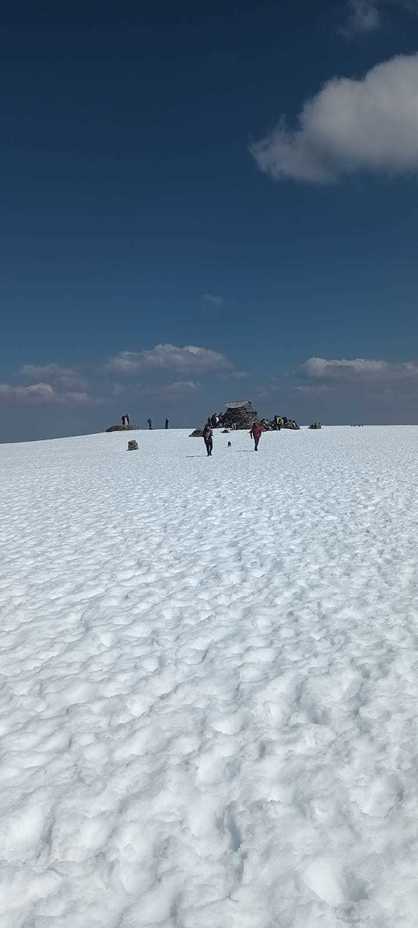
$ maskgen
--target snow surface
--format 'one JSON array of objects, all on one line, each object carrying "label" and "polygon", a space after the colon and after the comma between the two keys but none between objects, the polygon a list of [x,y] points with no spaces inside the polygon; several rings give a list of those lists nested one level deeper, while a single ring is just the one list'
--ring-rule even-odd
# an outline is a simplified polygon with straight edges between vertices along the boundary
[{"label": "snow surface", "polygon": [[264,435],[257,455],[247,434],[215,435],[214,457],[206,459],[203,442],[183,432],[128,433],[139,440],[140,451],[127,453],[127,435],[114,434],[0,447],[0,865],[0,912],[4,928],[332,928],[349,925],[371,928],[415,928],[418,917],[418,667],[417,542],[418,427],[287,431]]}]

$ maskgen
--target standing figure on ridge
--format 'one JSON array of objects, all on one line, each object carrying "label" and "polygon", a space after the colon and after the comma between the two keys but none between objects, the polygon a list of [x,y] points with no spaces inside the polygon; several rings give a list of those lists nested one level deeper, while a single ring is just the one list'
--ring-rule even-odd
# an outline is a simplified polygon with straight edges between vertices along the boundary
[{"label": "standing figure on ridge", "polygon": [[147,421],[148,425],[148,429],[151,430],[152,430],[152,422],[151,418],[148,418]]}]

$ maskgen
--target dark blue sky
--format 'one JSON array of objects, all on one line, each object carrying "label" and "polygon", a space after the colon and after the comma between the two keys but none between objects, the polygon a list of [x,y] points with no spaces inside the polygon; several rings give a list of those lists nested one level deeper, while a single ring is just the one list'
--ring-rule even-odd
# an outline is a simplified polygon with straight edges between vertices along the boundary
[{"label": "dark blue sky", "polygon": [[[261,169],[250,147],[269,134],[283,115],[294,128],[303,105],[335,76],[362,80],[372,68],[397,56],[415,56],[418,38],[418,16],[403,3],[365,3],[379,12],[372,29],[353,19],[355,3],[204,2],[154,3],[144,12],[138,3],[87,3],[58,4],[20,5],[1,16],[1,248],[0,439],[9,440],[99,430],[127,410],[141,425],[150,414],[157,421],[169,414],[173,425],[192,425],[228,399],[250,397],[262,413],[283,412],[305,421],[315,416],[327,421],[418,421],[417,229],[418,225],[417,159],[402,170],[390,151],[383,168],[362,161],[357,147],[348,167],[339,150],[339,166],[331,182],[310,182],[288,173],[276,179]],[[160,345],[200,347],[190,361],[190,352],[158,351]],[[408,125],[396,125],[397,138],[408,143]],[[308,363],[312,357],[329,362],[315,367]],[[321,140],[321,158],[332,158]],[[358,360],[381,362],[374,369]],[[371,117],[370,132],[381,136]]]}]

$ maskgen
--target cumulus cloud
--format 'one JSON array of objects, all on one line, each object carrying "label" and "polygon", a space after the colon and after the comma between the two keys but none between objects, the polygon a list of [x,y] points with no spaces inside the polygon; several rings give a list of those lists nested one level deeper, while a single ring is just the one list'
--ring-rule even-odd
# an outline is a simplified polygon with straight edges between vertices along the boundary
[{"label": "cumulus cloud", "polygon": [[5,383],[0,383],[0,404],[5,405],[83,405],[91,401],[87,393],[79,391],[68,391],[60,393],[50,384],[41,382],[36,384],[24,385],[16,385]]},{"label": "cumulus cloud", "polygon": [[0,386],[0,402],[7,403],[47,404],[56,402],[56,395],[52,385],[45,383],[40,383],[27,386],[17,385],[13,385],[3,382]]},{"label": "cumulus cloud", "polygon": [[381,360],[359,358],[351,359],[327,359],[319,357],[311,357],[301,365],[301,372],[304,376],[317,384],[365,382],[418,382],[418,361],[413,360],[398,363]]},{"label": "cumulus cloud", "polygon": [[205,373],[228,370],[232,367],[231,362],[221,353],[205,348],[191,345],[182,347],[169,344],[160,344],[151,349],[138,352],[122,351],[110,360],[109,365],[111,370],[120,374],[134,374],[144,371],[168,371]]},{"label": "cumulus cloud", "polygon": [[[167,401],[193,394],[200,389],[199,375],[215,374],[219,376],[234,376],[236,370],[223,353],[199,346],[187,345],[158,344],[151,349],[137,352],[124,351],[117,354],[106,364],[91,367],[87,383],[77,366],[63,366],[54,362],[46,364],[25,364],[16,372],[10,382],[0,383],[0,406],[42,407],[69,407],[94,406],[114,401],[128,392],[129,382],[123,375],[141,374],[141,393],[145,396],[164,397]],[[102,380],[105,370],[111,375]]]},{"label": "cumulus cloud", "polygon": [[289,129],[284,118],[272,132],[251,147],[251,152],[261,170],[277,180],[288,178],[298,181],[321,183],[335,182],[342,175],[360,171],[379,173],[405,174],[418,173],[418,54],[398,56],[374,67],[362,79],[336,78],[327,83],[317,95],[305,103],[299,115],[294,129]]},{"label": "cumulus cloud", "polygon": [[85,380],[81,376],[78,370],[74,368],[61,366],[55,363],[50,363],[45,365],[40,365],[26,364],[21,369],[21,374],[26,380],[35,381],[41,380],[50,383],[59,384],[63,389],[79,391],[85,389]]}]

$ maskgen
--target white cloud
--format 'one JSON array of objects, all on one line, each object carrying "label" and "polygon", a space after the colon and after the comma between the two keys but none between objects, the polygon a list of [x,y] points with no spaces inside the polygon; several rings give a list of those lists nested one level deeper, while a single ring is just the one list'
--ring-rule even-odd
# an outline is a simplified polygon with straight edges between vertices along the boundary
[{"label": "white cloud", "polygon": [[[76,366],[63,366],[52,362],[44,365],[24,364],[14,375],[12,382],[0,383],[0,406],[28,406],[71,407],[104,404],[126,394],[130,382],[121,377],[109,377],[103,382],[104,365],[91,369],[88,386]],[[234,376],[235,370],[232,364],[222,353],[198,346],[177,346],[169,344],[160,344],[148,351],[130,352],[120,352],[106,366],[112,373],[125,374],[143,374],[142,395],[164,397],[167,401],[196,392],[200,387],[198,376],[215,373],[220,376],[228,374]]]},{"label": "white cloud", "polygon": [[341,175],[363,170],[378,173],[408,174],[418,172],[418,54],[396,57],[374,67],[361,79],[336,78],[327,83],[317,95],[305,103],[297,119],[295,130],[288,129],[284,120],[266,137],[252,146],[251,151],[260,169],[275,179],[290,178],[299,181],[324,183],[336,181]]},{"label": "white cloud", "polygon": [[85,388],[85,381],[76,369],[69,367],[64,367],[54,363],[50,363],[45,365],[38,365],[26,364],[21,369],[21,373],[24,378],[31,381],[34,380],[35,382],[39,380],[61,385],[62,389],[78,391]]},{"label": "white cloud", "polygon": [[87,393],[78,391],[68,391],[60,393],[50,384],[41,382],[36,384],[26,385],[16,385],[5,383],[0,384],[0,404],[5,405],[83,405],[92,401]]},{"label": "white cloud", "polygon": [[160,344],[151,349],[138,352],[131,352],[127,351],[121,352],[111,359],[109,365],[110,369],[120,374],[135,374],[144,370],[189,372],[206,373],[226,370],[232,367],[231,362],[222,354],[206,348],[189,345],[181,347],[170,344]]},{"label": "white cloud", "polygon": [[360,34],[366,34],[375,31],[380,27],[381,21],[379,6],[379,0],[348,0],[347,9],[347,17],[346,22],[342,30],[343,34],[349,37]]},{"label": "white cloud", "polygon": [[405,382],[418,381],[418,360],[396,363],[383,360],[365,359],[361,358],[351,359],[327,359],[319,357],[311,357],[301,365],[301,371],[303,375],[314,382],[321,383],[374,382],[378,381],[391,382]]},{"label": "white cloud", "polygon": [[39,383],[28,386],[14,385],[3,383],[0,386],[0,402],[4,403],[41,404],[47,404],[56,402],[56,395],[55,391],[51,385],[46,383]]}]

